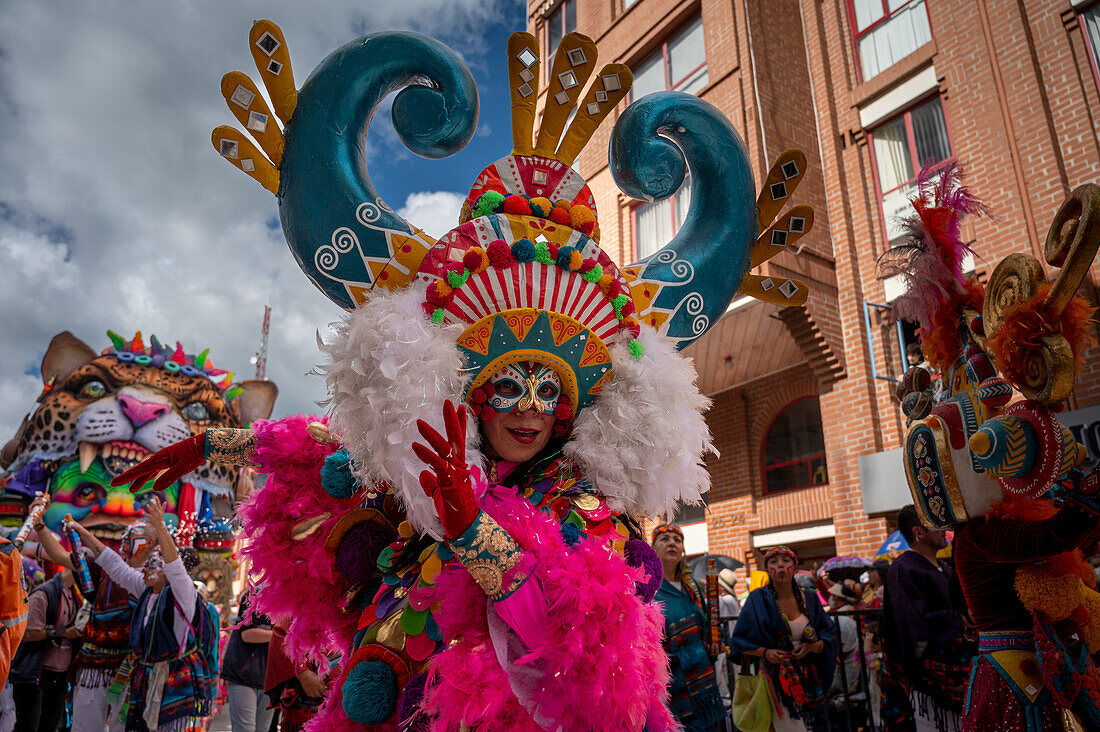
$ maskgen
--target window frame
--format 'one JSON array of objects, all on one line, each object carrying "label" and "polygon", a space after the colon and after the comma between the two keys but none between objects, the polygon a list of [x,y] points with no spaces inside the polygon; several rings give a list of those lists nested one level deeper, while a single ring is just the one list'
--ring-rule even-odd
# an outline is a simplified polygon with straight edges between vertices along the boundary
[{"label": "window frame", "polygon": [[[793,399],[776,412],[764,434],[764,438],[760,450],[761,496],[775,496],[829,484],[829,475],[827,450],[793,460],[771,465],[767,465],[767,447],[768,439],[779,418],[792,407],[807,400],[813,400],[817,402],[819,415],[821,414],[820,395],[812,394]],[[802,485],[776,490],[769,490],[767,476],[769,469],[781,468],[799,464],[806,463],[810,482]],[[813,483],[812,462],[819,459],[823,460],[826,476],[825,483]],[[824,445],[824,426],[822,422],[822,441]]]},{"label": "window frame", "polygon": [[[637,262],[642,260],[639,248],[638,235],[637,213],[643,207],[650,205],[659,205],[665,203],[669,203],[669,211],[672,221],[672,237],[676,236],[683,224],[679,220],[676,202],[684,183],[691,183],[690,170],[681,185],[672,195],[659,201],[632,201],[629,207],[632,262]],[[652,256],[661,250],[659,248],[647,256]],[[690,197],[686,203],[690,210]]]},{"label": "window frame", "polygon": [[551,72],[553,54],[558,50],[556,46],[551,49],[550,38],[550,31],[553,16],[560,13],[561,23],[561,37],[563,38],[568,32],[575,32],[576,28],[571,31],[566,29],[566,6],[573,5],[574,22],[576,23],[577,4],[578,0],[561,0],[544,15],[545,42],[544,46],[550,54],[548,63],[543,64],[546,68],[547,79]]},{"label": "window frame", "polygon": [[1094,47],[1090,39],[1084,23],[1083,16],[1086,12],[1092,11],[1096,11],[1100,12],[1100,4],[1093,4],[1077,10],[1076,17],[1079,29],[1082,36],[1089,62],[1089,64],[1098,93],[1100,93],[1100,48]]},{"label": "window frame", "polygon": [[[631,65],[631,70],[650,60],[660,50],[662,61],[662,68],[665,84],[665,91],[677,90],[684,82],[693,77],[702,69],[707,68],[709,64],[709,55],[707,51],[705,32],[705,25],[702,21],[701,13],[696,13],[664,36],[659,45],[652,50],[637,62]],[[671,82],[670,71],[669,52],[668,48],[670,40],[698,19],[702,33],[704,61],[682,76],[674,86]],[[636,99],[631,91],[629,102],[633,103]],[[700,89],[701,93],[710,83],[709,78],[707,83]]]},{"label": "window frame", "polygon": [[874,128],[879,128],[903,116],[905,123],[907,148],[914,168],[914,176],[898,185],[886,191],[882,191],[874,145],[873,129],[866,130],[874,185],[880,222],[879,226],[883,244],[880,254],[891,249],[883,200],[884,196],[899,190],[917,181],[922,166],[917,155],[916,144],[911,119],[911,112],[934,98],[939,98],[951,155],[933,165],[931,170],[937,170],[957,159],[955,144],[943,96],[938,89],[933,89],[913,100],[896,113],[875,123]]},{"label": "window frame", "polygon": [[[862,61],[859,51],[859,39],[871,32],[879,26],[889,21],[893,15],[898,13],[907,7],[921,0],[905,0],[905,3],[892,12],[889,9],[888,4],[889,0],[879,0],[883,8],[884,16],[861,31],[858,30],[854,5],[856,0],[844,0],[847,9],[852,48],[857,76],[856,83],[861,84],[865,82]],[[935,40],[935,32],[928,9],[928,0],[924,0],[930,38]],[[888,69],[882,69],[876,76],[880,76]]]}]

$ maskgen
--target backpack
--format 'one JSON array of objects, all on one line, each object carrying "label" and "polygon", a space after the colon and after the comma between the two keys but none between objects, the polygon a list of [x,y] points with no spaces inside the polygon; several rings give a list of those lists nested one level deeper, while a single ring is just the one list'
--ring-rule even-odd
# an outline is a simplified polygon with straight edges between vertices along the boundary
[{"label": "backpack", "polygon": [[[9,680],[12,684],[23,683],[38,683],[45,654],[53,640],[47,638],[39,641],[23,642],[13,658]],[[46,595],[47,605],[45,631],[53,631],[59,616],[62,593],[64,589],[62,575],[58,574],[33,590],[31,594],[42,591]]]}]

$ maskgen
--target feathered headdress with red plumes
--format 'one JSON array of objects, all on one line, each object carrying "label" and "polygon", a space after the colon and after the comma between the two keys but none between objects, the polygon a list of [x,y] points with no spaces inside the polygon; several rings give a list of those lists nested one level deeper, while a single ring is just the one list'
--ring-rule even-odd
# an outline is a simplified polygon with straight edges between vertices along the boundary
[{"label": "feathered headdress with red plumes", "polygon": [[[991,215],[991,210],[961,183],[962,170],[956,161],[937,168],[927,166],[919,173],[917,194],[911,199],[914,212],[902,221],[906,232],[905,240],[882,255],[879,260],[879,271],[883,276],[902,275],[907,290],[893,302],[894,313],[900,318],[921,323],[922,350],[933,366],[940,369],[951,366],[959,348],[956,337],[961,305],[981,310],[984,290],[978,281],[963,274],[963,261],[973,250],[961,240],[961,223],[967,215]],[[937,333],[946,341],[940,345]]]}]

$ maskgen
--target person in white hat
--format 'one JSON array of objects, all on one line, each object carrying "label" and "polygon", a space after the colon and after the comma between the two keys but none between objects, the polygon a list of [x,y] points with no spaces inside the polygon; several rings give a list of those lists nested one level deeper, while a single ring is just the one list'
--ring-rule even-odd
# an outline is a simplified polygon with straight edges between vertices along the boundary
[{"label": "person in white hat", "polygon": [[[719,599],[719,617],[727,623],[727,638],[732,635],[734,625],[737,617],[740,613],[740,603],[736,596],[735,587],[737,580],[734,570],[726,568],[719,571],[718,576],[718,582],[720,590]],[[732,702],[732,692],[727,664],[728,653],[722,652],[716,660],[715,667],[719,690],[723,703],[729,706]]]}]

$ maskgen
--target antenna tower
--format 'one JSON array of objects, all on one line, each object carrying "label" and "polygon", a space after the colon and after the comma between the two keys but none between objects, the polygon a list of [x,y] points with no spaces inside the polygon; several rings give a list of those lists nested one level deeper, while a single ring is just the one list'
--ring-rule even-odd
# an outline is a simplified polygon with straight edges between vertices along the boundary
[{"label": "antenna tower", "polygon": [[271,307],[266,305],[263,320],[259,348],[255,357],[256,370],[255,375],[255,380],[264,380],[266,377],[266,369],[268,350]]}]

